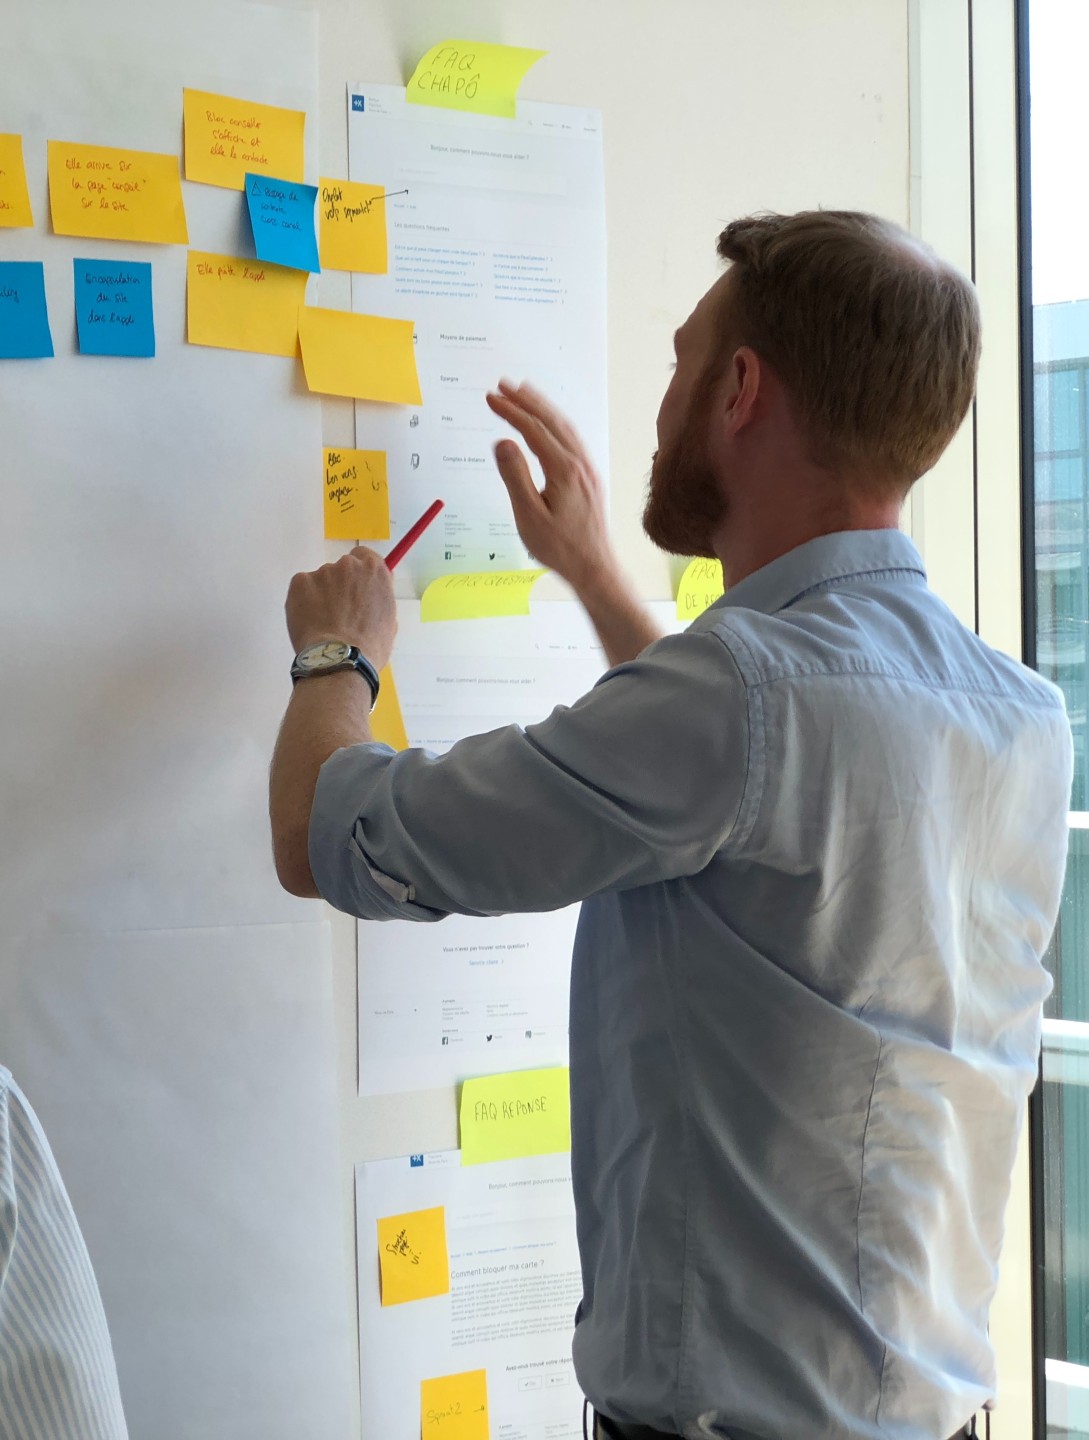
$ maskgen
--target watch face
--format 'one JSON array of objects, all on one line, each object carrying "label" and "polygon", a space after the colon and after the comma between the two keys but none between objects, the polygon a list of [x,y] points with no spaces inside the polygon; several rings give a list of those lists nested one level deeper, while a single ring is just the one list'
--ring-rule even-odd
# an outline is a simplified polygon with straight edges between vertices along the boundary
[{"label": "watch face", "polygon": [[343,642],[329,641],[321,644],[312,646],[301,652],[297,658],[298,668],[305,670],[315,670],[324,669],[347,662],[350,657],[350,646]]}]

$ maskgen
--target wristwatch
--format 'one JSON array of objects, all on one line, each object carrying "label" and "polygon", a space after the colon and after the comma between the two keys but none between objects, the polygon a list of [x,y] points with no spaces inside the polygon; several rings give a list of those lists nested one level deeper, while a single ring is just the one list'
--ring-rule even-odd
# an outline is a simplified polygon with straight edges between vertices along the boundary
[{"label": "wristwatch", "polygon": [[296,655],[290,673],[294,684],[300,679],[345,670],[356,670],[367,681],[371,694],[371,711],[377,702],[379,691],[379,678],[377,670],[358,648],[343,641],[329,640],[306,647]]}]

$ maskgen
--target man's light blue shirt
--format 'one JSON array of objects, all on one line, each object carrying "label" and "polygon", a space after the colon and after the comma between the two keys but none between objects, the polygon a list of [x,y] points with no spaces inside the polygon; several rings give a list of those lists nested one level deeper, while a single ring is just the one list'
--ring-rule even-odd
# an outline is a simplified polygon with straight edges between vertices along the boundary
[{"label": "man's light blue shirt", "polygon": [[1037,1067],[1042,1003],[1051,983],[1040,963],[1057,914],[1066,851],[1072,741],[1059,691],[976,638],[928,588],[918,552],[898,530],[829,534],[786,554],[741,582],[691,626],[608,673],[589,695],[538,724],[466,739],[442,757],[368,744],[339,751],[322,767],[311,820],[310,859],[318,889],[337,907],[365,918],[437,921],[445,915],[544,911],[584,899],[573,959],[571,1005],[572,1162],[584,1288],[574,1339],[575,1370],[590,1401],[612,1418],[692,1435],[840,1440],[941,1440],[994,1393],[994,1361],[986,1330],[1019,1127]]}]

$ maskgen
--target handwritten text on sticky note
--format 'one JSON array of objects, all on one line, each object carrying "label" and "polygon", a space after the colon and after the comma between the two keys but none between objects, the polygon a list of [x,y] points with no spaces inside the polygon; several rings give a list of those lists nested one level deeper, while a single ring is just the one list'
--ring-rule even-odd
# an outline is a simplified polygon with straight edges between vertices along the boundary
[{"label": "handwritten text on sticky note", "polygon": [[482,1370],[421,1380],[421,1440],[490,1440],[486,1371]]},{"label": "handwritten text on sticky note", "polygon": [[390,537],[389,503],[385,451],[380,451],[326,447],[323,452],[325,538],[343,540],[382,540]]},{"label": "handwritten text on sticky note", "polygon": [[463,1084],[460,1111],[462,1165],[468,1165],[564,1151],[570,1148],[569,1072],[564,1066],[470,1079]]},{"label": "handwritten text on sticky note", "polygon": [[22,139],[19,134],[0,134],[0,227],[29,227],[33,225],[33,220],[23,156]]},{"label": "handwritten text on sticky note", "polygon": [[312,272],[320,271],[315,224],[315,206],[318,187],[247,173],[245,191],[257,255],[259,259]]},{"label": "handwritten text on sticky note", "polygon": [[421,396],[415,357],[413,322],[307,306],[299,314],[299,338],[306,381],[310,391],[390,403],[420,404]]},{"label": "handwritten text on sticky note", "polygon": [[78,343],[81,354],[139,357],[153,357],[155,353],[152,286],[152,268],[150,263],[93,260],[77,258],[73,263]]},{"label": "handwritten text on sticky note", "polygon": [[306,272],[229,256],[190,250],[188,256],[187,279],[187,340],[192,344],[294,357],[298,347],[298,311],[304,300],[307,280]]},{"label": "handwritten text on sticky note", "polygon": [[406,101],[412,103],[515,118],[517,91],[529,68],[544,55],[544,51],[495,44],[450,40],[431,48],[421,59],[406,86]]},{"label": "handwritten text on sticky note", "polygon": [[320,262],[324,268],[362,273],[383,274],[388,270],[387,214],[386,207],[390,196],[381,186],[348,181],[323,178],[319,180],[319,212]]},{"label": "handwritten text on sticky note", "polygon": [[678,621],[691,622],[724,594],[724,586],[721,562],[716,559],[698,557],[690,562],[683,573],[677,590],[676,611]]},{"label": "handwritten text on sticky note", "polygon": [[55,234],[157,243],[187,243],[188,237],[177,156],[100,146],[48,141],[48,172],[51,218]]},{"label": "handwritten text on sticky note", "polygon": [[431,582],[426,588],[421,600],[421,620],[432,621],[528,615],[530,594],[533,585],[547,571],[539,568],[516,571],[475,572],[446,575]]},{"label": "handwritten text on sticky note", "polygon": [[450,1283],[444,1207],[437,1207],[383,1218],[377,1221],[382,1306],[387,1306],[429,1298],[449,1293]]},{"label": "handwritten text on sticky note", "polygon": [[0,261],[0,359],[48,358],[54,355],[47,310],[43,263],[39,262],[20,262]]},{"label": "handwritten text on sticky note", "polygon": [[183,95],[185,162],[186,179],[242,191],[248,170],[302,182],[304,169],[304,140],[305,112],[271,106],[247,100],[186,88]]}]

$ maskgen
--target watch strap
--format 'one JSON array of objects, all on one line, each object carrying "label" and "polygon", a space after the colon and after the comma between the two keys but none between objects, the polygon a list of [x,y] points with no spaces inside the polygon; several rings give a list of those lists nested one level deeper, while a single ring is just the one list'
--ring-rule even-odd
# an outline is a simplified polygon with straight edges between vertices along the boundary
[{"label": "watch strap", "polygon": [[298,666],[298,656],[290,669],[293,685],[301,679],[349,670],[354,670],[365,679],[371,694],[371,710],[375,709],[380,689],[380,684],[378,671],[356,646],[349,645],[347,658],[336,664],[313,669],[305,669]]}]

